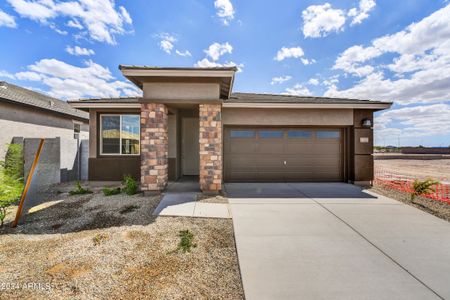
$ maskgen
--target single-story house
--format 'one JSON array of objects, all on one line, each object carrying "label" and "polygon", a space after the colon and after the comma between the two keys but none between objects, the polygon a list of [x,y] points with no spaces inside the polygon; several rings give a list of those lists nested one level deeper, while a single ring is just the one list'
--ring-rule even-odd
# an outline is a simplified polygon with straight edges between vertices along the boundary
[{"label": "single-story house", "polygon": [[[51,164],[54,168],[53,176],[46,173],[46,178],[40,178],[40,185],[83,178],[83,173],[88,171],[82,169],[83,161],[80,156],[80,145],[83,140],[89,140],[89,113],[72,108],[67,102],[0,80],[0,160],[4,160],[9,144],[15,143],[24,144],[24,150],[25,176],[34,158],[38,143],[38,138],[52,139],[45,143],[44,149],[49,149],[43,157],[44,163],[47,167]],[[52,157],[49,162],[45,157]],[[84,169],[87,169],[87,160]]]},{"label": "single-story house", "polygon": [[142,98],[89,99],[69,102],[75,108],[90,112],[90,137],[89,180],[120,180],[125,173],[140,178],[142,191],[162,191],[169,180],[175,180],[183,176],[199,175],[200,189],[205,192],[216,192],[221,190],[224,182],[273,182],[288,181],[349,182],[357,184],[370,184],[373,178],[373,112],[391,107],[391,103],[365,100],[244,93],[231,93],[237,68],[233,67],[201,68],[175,68],[128,66],[120,65],[122,74],[144,91]]}]

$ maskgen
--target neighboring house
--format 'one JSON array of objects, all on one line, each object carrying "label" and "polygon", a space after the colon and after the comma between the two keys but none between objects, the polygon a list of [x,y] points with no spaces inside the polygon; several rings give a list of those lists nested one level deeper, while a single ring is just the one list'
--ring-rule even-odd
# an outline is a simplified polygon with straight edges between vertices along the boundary
[{"label": "neighboring house", "polygon": [[243,93],[231,93],[236,69],[232,67],[214,68],[171,68],[120,66],[121,73],[143,90],[143,98],[92,99],[69,102],[72,106],[90,112],[90,135],[89,180],[120,180],[124,174],[131,174],[140,179],[142,191],[162,191],[169,180],[175,180],[183,176],[198,175],[202,192],[216,192],[222,189],[223,182],[326,181],[336,181],[369,184],[373,178],[373,112],[389,108],[391,103],[376,101]]},{"label": "neighboring house", "polygon": [[[7,150],[8,144],[12,143],[14,138],[22,138],[26,139],[35,138],[59,138],[60,140],[57,144],[57,149],[61,156],[55,162],[61,170],[61,175],[57,174],[57,181],[64,181],[73,179],[73,171],[78,155],[78,148],[75,133],[79,140],[87,140],[89,137],[89,115],[85,112],[72,108],[67,102],[56,99],[31,90],[27,89],[5,82],[0,82],[0,160],[3,160]],[[29,157],[25,157],[25,165],[28,166]],[[30,151],[25,151],[25,155],[32,156]],[[31,141],[30,145],[35,143]]]}]

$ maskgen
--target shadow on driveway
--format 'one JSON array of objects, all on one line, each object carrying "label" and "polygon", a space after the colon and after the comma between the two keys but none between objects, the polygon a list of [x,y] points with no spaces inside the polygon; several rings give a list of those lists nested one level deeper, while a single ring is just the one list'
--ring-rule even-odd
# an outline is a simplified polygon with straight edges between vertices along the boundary
[{"label": "shadow on driveway", "polygon": [[360,198],[374,199],[375,197],[365,192],[359,187],[351,184],[343,183],[228,183],[224,185],[228,198],[307,198],[355,198],[362,199]]}]

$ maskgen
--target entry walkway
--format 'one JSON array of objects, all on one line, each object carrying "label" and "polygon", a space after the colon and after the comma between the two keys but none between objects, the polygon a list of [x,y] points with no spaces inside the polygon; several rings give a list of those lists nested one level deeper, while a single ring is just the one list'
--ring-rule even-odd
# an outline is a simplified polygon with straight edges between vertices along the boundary
[{"label": "entry walkway", "polygon": [[233,183],[225,185],[231,207],[239,262],[246,299],[442,299],[450,299],[450,223],[410,206],[388,198],[365,192],[356,186],[340,183],[237,184]]},{"label": "entry walkway", "polygon": [[163,216],[178,216],[191,217],[214,218],[231,218],[231,212],[228,204],[220,203],[204,203],[196,201],[198,193],[200,193],[198,181],[179,181],[170,183],[161,201],[153,213],[154,215]]}]

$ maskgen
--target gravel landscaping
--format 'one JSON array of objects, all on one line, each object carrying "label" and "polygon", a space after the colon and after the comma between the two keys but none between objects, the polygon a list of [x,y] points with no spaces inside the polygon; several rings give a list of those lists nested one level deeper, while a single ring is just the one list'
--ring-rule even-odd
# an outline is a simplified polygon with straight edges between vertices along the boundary
[{"label": "gravel landscaping", "polygon": [[[1,298],[41,299],[46,298],[60,299],[64,298],[79,299],[93,298],[110,299],[135,299],[139,298],[164,299],[208,298],[221,299],[243,299],[243,293],[234,240],[232,221],[225,219],[211,219],[176,217],[153,217],[152,212],[159,202],[161,197],[128,196],[123,194],[106,197],[98,191],[88,195],[70,196],[64,190],[28,215],[25,223],[13,229],[7,225],[0,230],[0,282]],[[194,247],[187,253],[177,250],[180,241],[179,232],[183,230],[189,230],[193,235]]]},{"label": "gravel landscaping", "polygon": [[422,197],[419,196],[414,199],[414,202],[411,202],[409,194],[402,192],[394,190],[378,185],[377,185],[369,189],[374,192],[397,200],[427,212],[445,220],[450,221],[450,204],[443,202]]}]

